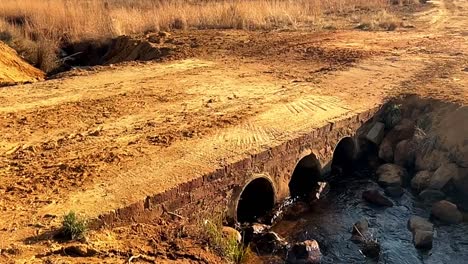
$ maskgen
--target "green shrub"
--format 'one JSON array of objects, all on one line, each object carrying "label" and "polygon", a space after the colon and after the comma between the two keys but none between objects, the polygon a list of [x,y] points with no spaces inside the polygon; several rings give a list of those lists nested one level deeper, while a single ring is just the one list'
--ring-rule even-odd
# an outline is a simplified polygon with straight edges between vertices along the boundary
[{"label": "green shrub", "polygon": [[68,214],[64,215],[62,225],[62,234],[68,239],[74,240],[75,239],[79,239],[83,238],[87,229],[87,225],[85,220],[79,217],[72,211],[71,210]]}]

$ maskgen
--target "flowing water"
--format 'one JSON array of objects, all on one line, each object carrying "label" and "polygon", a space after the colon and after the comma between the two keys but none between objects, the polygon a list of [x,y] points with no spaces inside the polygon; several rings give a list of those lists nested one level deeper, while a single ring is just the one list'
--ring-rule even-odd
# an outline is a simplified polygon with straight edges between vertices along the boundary
[{"label": "flowing water", "polygon": [[[347,178],[343,177],[332,184],[328,194],[313,203],[310,212],[293,221],[289,220],[283,220],[276,224],[273,230],[290,242],[298,242],[313,238],[319,242],[323,256],[322,263],[386,263],[397,264],[412,263],[457,264],[468,263],[468,222],[456,225],[445,225],[435,222],[435,230],[432,250],[427,251],[417,250],[413,245],[411,232],[407,228],[408,219],[413,215],[429,218],[430,209],[419,201],[408,189],[401,198],[392,199],[395,205],[391,207],[379,207],[366,203],[361,197],[362,192],[370,188],[378,188],[377,184],[370,179],[372,175],[371,170],[362,169]],[[361,254],[359,246],[350,240],[353,224],[363,218],[368,220],[371,233],[381,246],[381,253],[378,260],[372,260]],[[266,260],[265,263],[277,263],[277,261]]]}]

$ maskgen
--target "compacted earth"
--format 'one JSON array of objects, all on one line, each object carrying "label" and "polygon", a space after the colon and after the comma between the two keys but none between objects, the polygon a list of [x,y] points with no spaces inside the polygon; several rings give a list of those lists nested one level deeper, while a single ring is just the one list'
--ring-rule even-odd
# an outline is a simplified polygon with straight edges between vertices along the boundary
[{"label": "compacted earth", "polygon": [[225,263],[179,223],[170,220],[179,216],[168,213],[167,218],[152,223],[136,224],[88,231],[86,241],[64,242],[54,236],[65,213],[72,210],[90,219],[143,198],[147,195],[161,192],[199,176],[244,153],[252,153],[273,142],[286,140],[328,120],[380,105],[388,98],[404,94],[415,94],[465,106],[468,100],[468,3],[462,0],[431,1],[422,11],[407,15],[414,27],[397,29],[393,31],[332,30],[312,32],[302,30],[259,32],[231,30],[177,32],[159,35],[164,43],[179,46],[168,62],[132,62],[85,68],[63,73],[50,80],[0,88],[0,263],[92,263],[151,262],[158,258],[158,263]]}]

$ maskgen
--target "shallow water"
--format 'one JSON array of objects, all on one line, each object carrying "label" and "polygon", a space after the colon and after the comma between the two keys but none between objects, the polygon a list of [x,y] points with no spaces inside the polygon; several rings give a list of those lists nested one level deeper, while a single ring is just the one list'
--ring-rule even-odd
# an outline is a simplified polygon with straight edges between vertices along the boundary
[{"label": "shallow water", "polygon": [[[314,239],[319,242],[323,256],[322,263],[389,263],[393,264],[416,263],[459,264],[468,263],[468,222],[456,225],[445,225],[432,221],[435,225],[435,232],[432,250],[426,251],[417,250],[413,245],[411,232],[407,229],[407,223],[410,216],[415,215],[428,218],[431,210],[418,201],[408,189],[401,198],[393,199],[395,206],[386,208],[374,206],[367,203],[361,198],[362,191],[379,186],[370,179],[371,173],[362,169],[347,179],[338,181],[332,184],[330,191],[327,195],[314,202],[310,212],[293,221],[282,220],[272,229],[290,242]],[[352,227],[354,223],[365,217],[369,222],[370,231],[381,245],[381,253],[378,260],[371,260],[360,253],[359,246],[350,240]],[[276,261],[265,260],[266,263],[271,263]]]}]

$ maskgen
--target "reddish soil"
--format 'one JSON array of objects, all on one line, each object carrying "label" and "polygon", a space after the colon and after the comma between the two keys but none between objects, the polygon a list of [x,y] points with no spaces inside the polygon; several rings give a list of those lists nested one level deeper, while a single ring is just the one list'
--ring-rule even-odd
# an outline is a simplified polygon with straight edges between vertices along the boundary
[{"label": "reddish soil", "polygon": [[276,141],[285,140],[330,120],[378,105],[389,97],[409,93],[466,104],[468,100],[468,32],[468,6],[466,1],[437,1],[434,7],[424,12],[415,14],[412,22],[416,28],[384,32],[369,32],[354,30],[314,32],[299,31],[277,32],[251,32],[234,30],[175,32],[164,40],[179,46],[184,54],[165,62],[127,63],[69,72],[54,80],[0,89],[0,212],[0,262],[37,263],[62,259],[74,263],[118,263],[141,254],[134,262],[151,262],[155,258],[178,263],[223,263],[218,258],[188,238],[169,242],[157,238],[160,229],[171,230],[177,223],[137,225],[91,231],[87,245],[98,252],[85,259],[64,256],[69,243],[62,244],[52,239],[50,231],[60,226],[61,215],[72,209],[91,218],[195,178],[240,155],[253,152]]}]

